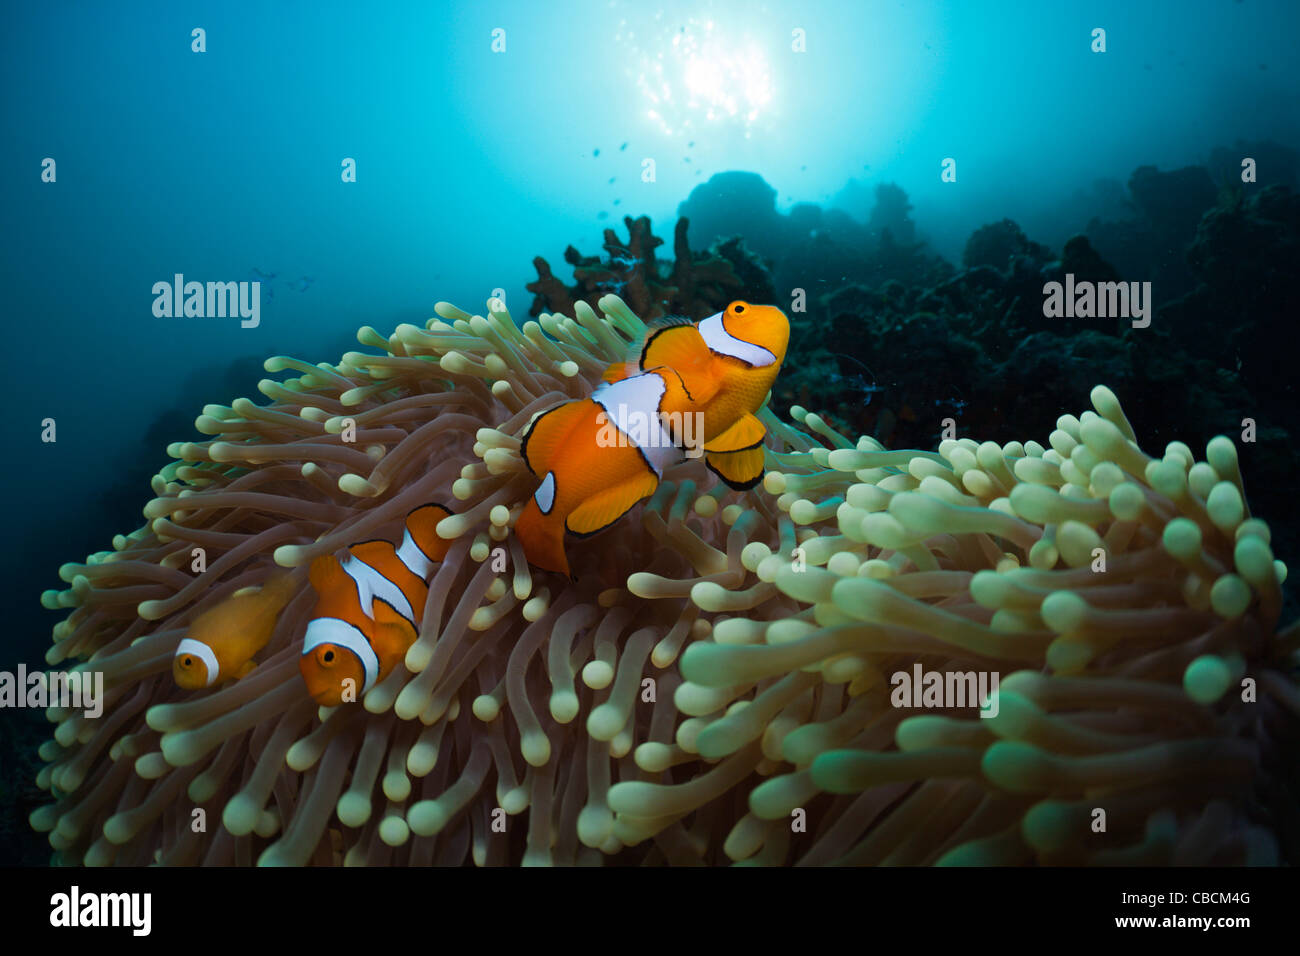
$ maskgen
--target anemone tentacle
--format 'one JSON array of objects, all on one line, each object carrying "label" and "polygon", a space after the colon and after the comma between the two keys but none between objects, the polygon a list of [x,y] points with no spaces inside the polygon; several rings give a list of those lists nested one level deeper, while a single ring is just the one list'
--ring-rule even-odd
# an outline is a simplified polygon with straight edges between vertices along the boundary
[{"label": "anemone tentacle", "polygon": [[[690,458],[668,472],[652,499],[606,534],[569,544],[576,582],[528,569],[509,529],[535,484],[519,457],[519,435],[537,412],[588,391],[646,327],[613,295],[519,327],[497,299],[481,317],[440,302],[427,326],[357,334],[376,354],[348,352],[336,366],[275,357],[265,367],[297,376],[259,385],[270,404],[207,405],[195,425],[209,440],[171,444],[140,528],[60,573],[70,588],[42,596],[46,607],[71,611],[56,627],[46,661],[104,673],[107,702],[102,720],[58,708],[39,783],[54,799],[31,816],[64,864],[578,864],[1271,863],[1286,855],[1276,802],[1259,783],[1293,737],[1300,693],[1287,669],[1296,639],[1277,633],[1285,566],[1272,555],[1267,524],[1249,514],[1233,443],[1216,437],[1200,461],[1177,441],[1155,456],[1142,451],[1114,393],[1094,388],[1091,411],[1061,417],[1047,444],[946,439],[935,451],[886,450],[870,438],[850,439],[800,407],[788,423],[766,410],[768,473],[760,490],[733,493]],[[313,598],[304,578],[250,676],[210,691],[184,692],[171,681],[171,657],[189,622],[234,591],[362,539],[399,535],[406,513],[433,500],[457,512],[437,527],[454,544],[431,580],[422,629],[405,662],[356,704],[319,711],[306,696],[295,660]],[[971,705],[915,709],[890,688],[917,665],[949,682],[975,672],[1000,677],[994,717]],[[206,551],[206,571],[190,571],[194,548]]]}]

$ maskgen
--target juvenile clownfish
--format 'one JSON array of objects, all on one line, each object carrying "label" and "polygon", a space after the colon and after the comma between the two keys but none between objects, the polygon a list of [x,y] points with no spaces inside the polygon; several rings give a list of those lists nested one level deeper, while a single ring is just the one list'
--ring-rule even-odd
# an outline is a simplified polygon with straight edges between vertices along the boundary
[{"label": "juvenile clownfish", "polygon": [[707,466],[733,489],[751,489],[763,477],[765,426],[754,416],[774,382],[784,358],[789,336],[788,318],[777,308],[735,301],[724,310],[697,323],[672,318],[652,325],[633,360],[612,365],[589,398],[566,402],[539,415],[526,430],[520,446],[524,462],[541,483],[518,517],[514,528],[530,563],[540,568],[570,574],[564,547],[564,532],[586,537],[609,526],[656,489],[665,468],[679,460],[685,448],[704,455]]},{"label": "juvenile clownfish", "polygon": [[195,619],[178,645],[173,662],[173,674],[176,684],[184,689],[195,690],[244,676],[254,668],[253,657],[270,641],[280,612],[298,590],[291,571],[275,574],[260,587],[242,588]]},{"label": "juvenile clownfish", "polygon": [[453,512],[438,504],[427,504],[409,513],[401,546],[380,539],[350,545],[347,558],[340,562],[333,554],[314,559],[308,577],[319,598],[305,633],[299,666],[311,697],[325,707],[359,699],[398,665],[417,636],[424,611],[433,564],[444,559],[451,542],[436,535],[436,525]]}]

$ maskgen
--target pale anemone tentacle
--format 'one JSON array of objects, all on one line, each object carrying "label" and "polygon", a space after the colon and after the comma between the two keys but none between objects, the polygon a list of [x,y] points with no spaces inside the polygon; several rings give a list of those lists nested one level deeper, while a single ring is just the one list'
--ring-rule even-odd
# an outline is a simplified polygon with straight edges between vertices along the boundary
[{"label": "pale anemone tentacle", "polygon": [[[174,443],[144,511],[148,523],[60,574],[70,587],[41,596],[46,608],[65,610],[46,660],[105,673],[106,711],[98,722],[56,706],[40,784],[53,799],[31,815],[63,864],[589,864],[602,862],[791,864],[1272,863],[1282,855],[1257,785],[1300,716],[1300,692],[1285,668],[1298,636],[1276,633],[1286,567],[1273,556],[1267,524],[1249,514],[1233,443],[1216,437],[1201,460],[1176,442],[1159,458],[1143,453],[1115,395],[1095,388],[1090,412],[1062,416],[1046,445],[948,439],[935,451],[887,450],[796,406],[788,423],[765,408],[768,473],[760,489],[732,493],[694,459],[672,467],[647,503],[603,536],[569,543],[576,583],[527,568],[510,527],[539,484],[519,458],[519,436],[534,416],[560,401],[588,394],[609,362],[622,361],[646,327],[615,295],[570,317],[544,314],[519,328],[497,300],[479,317],[442,302],[426,326],[357,334],[372,354],[351,351],[336,365],[273,357],[266,369],[298,376],[257,385],[270,404],[207,405],[196,424],[208,441]],[[245,679],[191,694],[174,687],[170,661],[190,622],[234,590],[369,537],[400,542],[405,514],[433,500],[455,511],[437,529],[454,543],[431,577],[421,630],[404,663],[354,705],[318,709],[307,697],[296,664],[315,598],[306,587],[285,609],[255,669]],[[945,677],[974,671],[1000,675],[996,716],[980,717],[979,707],[895,707],[893,679],[917,665]],[[188,571],[193,547],[210,552],[205,576]],[[1104,836],[1090,826],[1098,807],[1108,814]]]}]

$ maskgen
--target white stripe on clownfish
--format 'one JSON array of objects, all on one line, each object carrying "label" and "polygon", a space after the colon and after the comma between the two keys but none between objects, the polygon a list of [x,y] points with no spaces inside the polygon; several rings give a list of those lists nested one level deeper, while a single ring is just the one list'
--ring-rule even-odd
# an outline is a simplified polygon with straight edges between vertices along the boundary
[{"label": "white stripe on clownfish", "polygon": [[376,682],[380,667],[378,657],[365,636],[356,626],[337,618],[321,617],[310,621],[305,632],[302,653],[304,657],[321,644],[332,644],[351,651],[362,665],[365,675],[365,682],[360,693],[368,691]]},{"label": "white stripe on clownfish", "polygon": [[723,320],[724,314],[720,312],[701,321],[698,325],[699,332],[710,350],[719,354],[739,359],[754,368],[765,367],[776,363],[776,356],[769,350],[733,336],[726,328]]},{"label": "white stripe on clownfish", "polygon": [[543,515],[549,514],[554,505],[556,486],[555,473],[549,470],[535,493],[534,498]]},{"label": "white stripe on clownfish", "polygon": [[661,402],[666,390],[666,385],[660,373],[652,371],[629,377],[614,383],[602,383],[592,392],[591,399],[603,407],[610,422],[638,448],[658,478],[663,471],[682,457],[682,450],[674,445],[671,435],[663,426],[660,416]]},{"label": "white stripe on clownfish", "polygon": [[414,613],[409,601],[398,586],[377,570],[350,554],[341,564],[342,569],[355,581],[362,610],[372,619],[374,618],[372,606],[375,598],[380,598],[390,605],[415,627]]},{"label": "white stripe on clownfish", "polygon": [[433,563],[418,546],[407,529],[404,533],[404,537],[401,545],[396,552],[396,556],[411,573],[422,579],[427,579]]},{"label": "white stripe on clownfish", "polygon": [[206,686],[212,686],[217,679],[220,667],[214,652],[206,643],[190,638],[184,638],[179,642],[174,657],[181,657],[190,654],[202,661],[206,668],[207,674]]}]

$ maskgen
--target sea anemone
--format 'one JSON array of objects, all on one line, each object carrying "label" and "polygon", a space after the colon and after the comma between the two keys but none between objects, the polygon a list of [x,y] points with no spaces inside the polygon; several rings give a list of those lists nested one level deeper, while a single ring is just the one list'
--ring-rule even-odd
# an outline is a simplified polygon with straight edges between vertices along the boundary
[{"label": "sea anemone", "polygon": [[[572,318],[547,313],[519,328],[497,299],[478,317],[441,302],[425,329],[403,324],[387,339],[367,326],[357,338],[379,354],[348,352],[336,366],[273,357],[266,366],[298,377],[258,385],[271,403],[205,407],[195,426],[212,440],[172,444],[141,528],[60,573],[71,587],[44,595],[46,607],[73,609],[55,628],[48,663],[104,673],[104,717],[57,709],[38,783],[55,797],[31,816],[63,862],[94,864],[506,864],[1275,862],[1280,813],[1295,812],[1261,789],[1300,705],[1286,662],[1296,640],[1276,633],[1284,567],[1271,556],[1267,525],[1248,515],[1232,442],[1216,437],[1202,462],[1178,442],[1157,459],[1142,453],[1112,392],[1093,390],[1094,412],[1062,417],[1049,445],[944,440],[937,452],[886,450],[868,437],[852,442],[800,407],[789,425],[767,410],[769,472],[760,491],[733,493],[691,459],[674,468],[643,507],[605,534],[568,545],[576,581],[531,570],[509,528],[535,485],[518,454],[518,436],[538,411],[588,393],[609,362],[622,359],[645,325],[617,296],[602,297],[598,314],[579,299]],[[401,666],[357,703],[321,710],[307,697],[296,662],[313,595],[304,578],[251,675],[211,691],[183,692],[171,680],[171,657],[189,622],[234,591],[365,538],[398,538],[404,515],[430,500],[453,508],[437,532],[454,543],[432,578],[421,633]],[[995,717],[974,708],[894,706],[888,685],[915,664],[944,675],[978,671],[1002,675]]]}]

